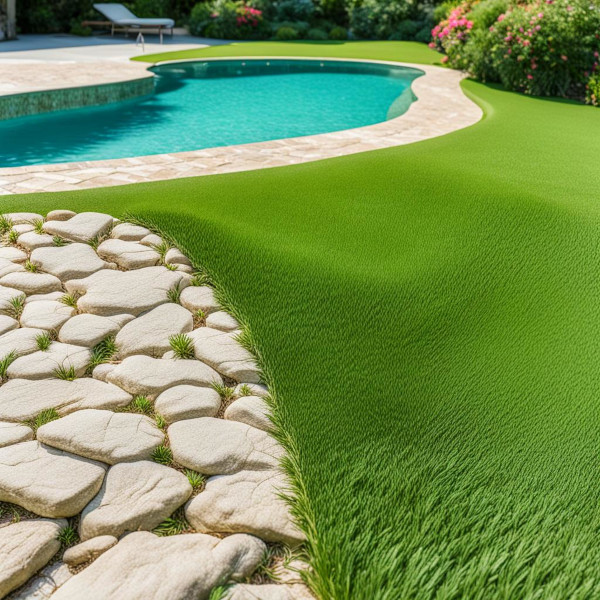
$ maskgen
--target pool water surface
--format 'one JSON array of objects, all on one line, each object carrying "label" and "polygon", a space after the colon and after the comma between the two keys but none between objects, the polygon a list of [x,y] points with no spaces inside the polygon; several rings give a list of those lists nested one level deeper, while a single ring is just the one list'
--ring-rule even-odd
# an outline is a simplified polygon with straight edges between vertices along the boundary
[{"label": "pool water surface", "polygon": [[73,109],[0,121],[0,167],[109,159],[178,152],[317,134],[371,125],[402,115],[416,98],[410,88],[411,82],[424,73],[418,69],[389,65],[345,61],[285,60],[272,59],[201,61],[161,65],[152,69],[156,76],[155,93],[137,99],[95,107]]}]

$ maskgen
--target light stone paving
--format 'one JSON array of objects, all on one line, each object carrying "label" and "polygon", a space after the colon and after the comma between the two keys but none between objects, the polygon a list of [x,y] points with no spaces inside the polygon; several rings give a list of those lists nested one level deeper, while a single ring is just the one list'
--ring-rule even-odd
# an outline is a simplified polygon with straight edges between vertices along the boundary
[{"label": "light stone paving", "polygon": [[[251,575],[263,561],[269,544],[285,544],[294,551],[305,540],[280,495],[290,491],[280,464],[285,450],[270,434],[269,411],[257,363],[236,339],[239,323],[219,306],[211,287],[195,285],[202,280],[192,273],[171,270],[169,260],[192,271],[191,262],[175,247],[150,267],[145,261],[130,260],[131,244],[145,252],[158,236],[141,226],[118,222],[109,215],[58,210],[42,226],[62,238],[32,250],[5,232],[0,241],[2,259],[17,266],[34,259],[39,271],[10,272],[59,281],[51,286],[32,284],[29,278],[0,285],[0,360],[4,359],[0,380],[0,509],[0,547],[0,599],[10,593],[10,599],[169,599],[208,598],[212,588],[228,583],[234,598],[312,598],[299,576],[286,567],[276,582]],[[44,217],[37,215],[4,214],[14,228]],[[67,547],[56,538],[68,531],[80,537]],[[213,329],[193,314],[200,309],[213,318]],[[7,522],[6,515],[21,514],[21,522]],[[121,251],[101,252],[102,246]]]},{"label": "light stone paving", "polygon": [[[296,164],[407,144],[443,135],[474,124],[482,118],[482,110],[462,93],[460,82],[465,75],[457,71],[434,66],[386,61],[372,61],[351,59],[355,62],[372,62],[413,67],[422,71],[426,74],[412,82],[412,88],[419,101],[413,102],[406,113],[396,118],[370,126],[317,135],[176,153],[107,160],[18,167],[0,169],[0,194],[15,194],[42,191],[65,191],[242,171]],[[239,58],[270,58],[240,56]],[[292,59],[296,57],[276,57],[283,59]],[[337,59],[322,57],[328,61]]]}]

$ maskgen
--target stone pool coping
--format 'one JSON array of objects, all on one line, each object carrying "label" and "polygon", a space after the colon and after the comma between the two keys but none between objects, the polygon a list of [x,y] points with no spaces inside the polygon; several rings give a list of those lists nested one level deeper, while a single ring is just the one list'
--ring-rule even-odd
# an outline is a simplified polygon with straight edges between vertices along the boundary
[{"label": "stone pool coping", "polygon": [[[0,168],[0,195],[40,192],[67,191],[205,175],[211,175],[297,164],[407,144],[443,135],[472,125],[479,121],[483,114],[482,110],[461,91],[460,83],[466,74],[445,68],[404,62],[322,57],[311,58],[311,60],[370,63],[409,67],[423,71],[425,75],[412,81],[412,89],[419,100],[411,104],[406,113],[394,119],[368,126],[328,133],[270,141],[190,151],[118,159]],[[302,57],[239,56],[204,59],[199,60],[307,60]],[[190,62],[196,62],[200,59],[159,62],[149,66]]]}]

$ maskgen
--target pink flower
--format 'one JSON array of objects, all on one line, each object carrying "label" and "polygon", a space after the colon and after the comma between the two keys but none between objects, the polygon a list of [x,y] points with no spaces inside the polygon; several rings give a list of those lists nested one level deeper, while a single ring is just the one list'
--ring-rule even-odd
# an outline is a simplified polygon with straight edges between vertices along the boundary
[{"label": "pink flower", "polygon": [[544,17],[544,13],[541,12],[537,14],[538,18],[542,19]]},{"label": "pink flower", "polygon": [[597,51],[594,52],[594,57],[597,58],[600,56],[599,52]]},{"label": "pink flower", "polygon": [[441,62],[443,64],[447,63],[449,59],[450,58],[446,55],[442,57]]},{"label": "pink flower", "polygon": [[573,7],[571,6],[567,6],[567,11],[569,11],[569,12],[573,10]]},{"label": "pink flower", "polygon": [[535,28],[536,31],[539,31],[541,28],[540,24],[539,26],[538,24]]},{"label": "pink flower", "polygon": [[519,31],[522,33],[524,32],[524,28],[523,27],[519,27]]},{"label": "pink flower", "polygon": [[532,80],[533,80],[533,76],[532,74],[528,74],[527,77],[527,79]]},{"label": "pink flower", "polygon": [[567,61],[568,59],[569,58],[565,55],[561,55],[561,59],[564,61]]},{"label": "pink flower", "polygon": [[502,22],[505,18],[507,16],[503,13],[504,14],[500,14],[497,19],[498,22]]},{"label": "pink flower", "polygon": [[436,48],[436,44],[433,42],[431,42],[427,45],[431,48],[434,49]]}]

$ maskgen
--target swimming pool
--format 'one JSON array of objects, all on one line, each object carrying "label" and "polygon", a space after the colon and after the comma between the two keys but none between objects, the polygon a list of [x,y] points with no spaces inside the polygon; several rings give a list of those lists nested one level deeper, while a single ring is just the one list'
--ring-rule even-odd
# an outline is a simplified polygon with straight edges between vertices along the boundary
[{"label": "swimming pool", "polygon": [[402,115],[416,98],[410,89],[411,81],[424,74],[421,70],[392,65],[342,61],[271,59],[199,61],[161,65],[152,69],[156,76],[155,93],[136,99],[97,107],[73,109],[0,121],[0,167],[108,159],[178,152],[324,133],[369,125]]}]

